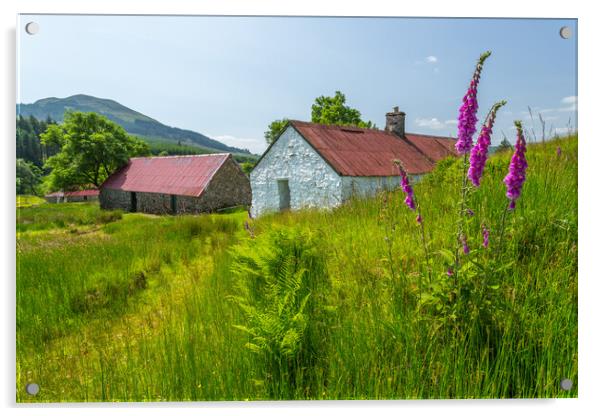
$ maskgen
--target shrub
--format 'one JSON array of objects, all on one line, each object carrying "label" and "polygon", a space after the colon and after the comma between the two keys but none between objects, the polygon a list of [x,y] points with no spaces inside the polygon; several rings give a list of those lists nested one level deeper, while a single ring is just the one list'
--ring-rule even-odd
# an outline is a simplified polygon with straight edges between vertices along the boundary
[{"label": "shrub", "polygon": [[324,256],[317,239],[312,233],[294,228],[277,228],[233,249],[234,259],[232,270],[239,278],[239,295],[230,297],[239,305],[247,319],[247,323],[235,326],[250,335],[246,347],[261,358],[265,372],[264,377],[270,388],[272,398],[293,398],[295,389],[310,395],[315,384],[309,375],[324,373],[326,364],[319,359],[325,356],[321,350],[327,338],[326,295],[329,285]]}]

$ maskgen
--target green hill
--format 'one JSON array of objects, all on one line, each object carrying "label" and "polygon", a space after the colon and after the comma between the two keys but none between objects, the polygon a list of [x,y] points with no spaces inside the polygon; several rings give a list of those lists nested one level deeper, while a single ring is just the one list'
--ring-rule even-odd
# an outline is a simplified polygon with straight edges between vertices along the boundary
[{"label": "green hill", "polygon": [[26,117],[30,115],[42,121],[49,117],[54,120],[62,122],[65,111],[72,110],[86,112],[95,112],[103,115],[120,125],[130,134],[140,136],[147,139],[176,142],[203,147],[213,151],[251,154],[248,150],[229,146],[196,132],[165,125],[156,120],[129,108],[113,100],[99,98],[87,95],[80,94],[64,98],[57,98],[53,97],[41,99],[31,104],[17,104],[17,114]]}]

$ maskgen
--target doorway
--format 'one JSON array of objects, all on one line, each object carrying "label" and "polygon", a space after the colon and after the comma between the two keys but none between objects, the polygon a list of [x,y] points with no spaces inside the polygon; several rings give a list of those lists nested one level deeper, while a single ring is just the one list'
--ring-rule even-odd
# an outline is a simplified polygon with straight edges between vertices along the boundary
[{"label": "doorway", "polygon": [[286,210],[290,209],[290,194],[289,183],[288,179],[281,179],[277,181],[278,186],[279,200],[279,207],[280,211]]},{"label": "doorway", "polygon": [[177,214],[177,199],[176,195],[171,195],[171,210],[173,215]]},{"label": "doorway", "polygon": [[131,197],[131,201],[130,212],[137,212],[137,196],[135,192],[132,192],[130,193]]}]

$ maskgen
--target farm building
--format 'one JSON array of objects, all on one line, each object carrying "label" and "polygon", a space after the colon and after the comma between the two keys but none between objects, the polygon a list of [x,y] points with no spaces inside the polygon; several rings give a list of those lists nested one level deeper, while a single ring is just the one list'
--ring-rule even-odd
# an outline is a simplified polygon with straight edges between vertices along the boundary
[{"label": "farm building", "polygon": [[141,212],[159,214],[176,214],[210,212],[229,207],[251,205],[251,192],[249,180],[230,154],[211,154],[207,155],[152,157],[143,157],[131,158],[128,164],[111,175],[100,187],[100,203],[102,209],[121,209],[132,212]]},{"label": "farm building", "polygon": [[99,197],[99,191],[96,189],[87,189],[89,190],[69,191],[59,191],[48,194],[44,196],[45,200],[50,203],[73,202],[97,201]]},{"label": "farm building", "polygon": [[455,139],[405,133],[405,114],[395,107],[393,112],[387,113],[385,130],[326,125],[291,120],[283,131],[264,153],[250,174],[253,197],[251,213],[256,216],[267,212],[308,207],[334,207],[349,199],[352,195],[369,196],[383,189],[391,189],[399,185],[398,172],[393,163],[395,159],[400,160],[410,176],[416,178],[432,170],[436,162],[448,156],[455,156]]}]

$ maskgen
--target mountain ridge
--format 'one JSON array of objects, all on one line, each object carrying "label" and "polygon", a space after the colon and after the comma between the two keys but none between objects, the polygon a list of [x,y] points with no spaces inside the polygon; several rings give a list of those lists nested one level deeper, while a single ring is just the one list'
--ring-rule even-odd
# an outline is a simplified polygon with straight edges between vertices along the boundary
[{"label": "mountain ridge", "polygon": [[51,97],[43,98],[29,104],[20,103],[16,105],[17,115],[30,116],[43,120],[49,117],[58,122],[62,122],[65,111],[70,110],[86,112],[95,112],[122,126],[130,134],[139,136],[143,139],[154,140],[163,140],[193,145],[217,151],[236,153],[251,154],[248,150],[230,146],[197,132],[166,125],[144,114],[134,110],[112,99],[102,98],[84,94],[77,94],[65,98]]}]

